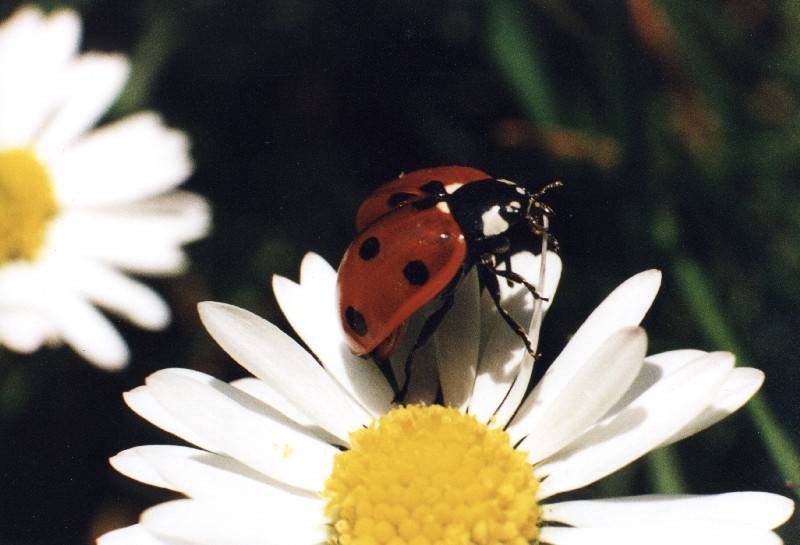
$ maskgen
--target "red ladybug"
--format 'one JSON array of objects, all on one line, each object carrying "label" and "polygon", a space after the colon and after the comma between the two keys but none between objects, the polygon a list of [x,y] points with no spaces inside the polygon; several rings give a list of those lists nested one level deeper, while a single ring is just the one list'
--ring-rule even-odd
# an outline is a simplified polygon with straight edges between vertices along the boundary
[{"label": "red ladybug", "polygon": [[[510,269],[510,257],[513,251],[510,235],[522,233],[528,243],[532,237],[548,236],[543,217],[552,211],[538,199],[543,192],[559,183],[551,184],[538,193],[529,193],[525,188],[507,180],[496,179],[475,168],[452,166],[418,170],[404,175],[381,186],[364,201],[358,210],[356,222],[359,234],[348,248],[339,266],[337,283],[340,316],[350,349],[356,355],[371,355],[383,361],[394,352],[402,338],[408,318],[427,303],[438,297],[442,305],[428,317],[414,347],[418,348],[427,341],[453,303],[453,294],[460,280],[474,267],[501,315],[523,340],[528,350],[532,350],[526,331],[500,306],[498,277],[523,284],[537,297],[534,286]],[[497,270],[498,262],[506,263],[506,270]]]}]

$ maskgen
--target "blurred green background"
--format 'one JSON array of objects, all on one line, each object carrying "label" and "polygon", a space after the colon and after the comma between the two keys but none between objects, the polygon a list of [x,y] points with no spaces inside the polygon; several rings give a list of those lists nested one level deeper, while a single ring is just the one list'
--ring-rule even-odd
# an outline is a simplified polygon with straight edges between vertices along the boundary
[{"label": "blurred green background", "polygon": [[[799,497],[800,396],[800,2],[659,0],[354,1],[77,0],[39,3],[44,7],[72,6],[85,17],[84,48],[124,52],[133,58],[133,77],[108,119],[149,107],[161,111],[168,123],[191,134],[197,170],[186,186],[210,198],[215,210],[214,235],[192,247],[193,268],[189,276],[154,282],[175,309],[175,323],[163,333],[149,333],[118,323],[132,349],[132,365],[119,375],[94,369],[67,350],[48,350],[26,357],[0,351],[0,544],[89,544],[98,533],[134,522],[141,509],[167,497],[165,493],[125,479],[109,468],[107,457],[132,445],[174,441],[127,410],[119,394],[142,383],[147,374],[167,366],[194,367],[228,380],[244,374],[204,333],[194,309],[196,301],[211,299],[242,305],[287,329],[270,290],[273,273],[296,278],[301,257],[313,249],[335,264],[354,233],[354,210],[371,189],[405,170],[445,164],[467,164],[535,188],[559,178],[567,187],[548,197],[558,214],[553,223],[565,266],[557,302],[545,324],[542,352],[547,363],[592,308],[619,282],[644,268],[661,267],[666,274],[661,293],[646,321],[652,352],[683,347],[734,350],[742,362],[768,373],[761,397],[735,416],[592,487],[591,494],[689,491],[695,494],[759,489]],[[800,543],[798,516],[780,531],[787,544]],[[0,2],[0,16],[8,16],[20,3]]]}]

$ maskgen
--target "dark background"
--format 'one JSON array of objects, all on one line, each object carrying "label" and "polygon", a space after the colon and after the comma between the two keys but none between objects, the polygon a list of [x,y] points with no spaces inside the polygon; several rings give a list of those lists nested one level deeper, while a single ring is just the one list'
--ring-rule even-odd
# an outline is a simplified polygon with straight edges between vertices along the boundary
[{"label": "dark background", "polygon": [[[84,16],[84,48],[124,52],[133,58],[132,79],[108,119],[146,108],[160,111],[170,125],[183,129],[192,137],[196,171],[185,187],[208,197],[214,208],[214,234],[191,248],[193,267],[189,276],[153,282],[174,307],[174,324],[162,333],[148,333],[118,322],[133,351],[131,367],[118,375],[95,370],[66,349],[42,351],[30,357],[0,352],[0,542],[18,545],[90,543],[97,534],[135,521],[140,510],[169,496],[114,473],[107,457],[134,445],[174,441],[127,410],[120,393],[141,384],[149,373],[167,366],[193,367],[230,380],[244,374],[210,339],[197,320],[195,302],[210,299],[242,305],[287,329],[270,290],[273,273],[296,278],[302,255],[315,250],[335,265],[353,235],[357,204],[376,186],[403,171],[444,164],[466,164],[535,188],[558,178],[567,186],[547,197],[558,213],[553,223],[565,266],[557,301],[545,325],[542,352],[548,362],[591,309],[618,283],[644,268],[659,267],[666,273],[661,293],[646,321],[652,352],[681,347],[734,350],[741,361],[768,373],[761,401],[711,429],[593,486],[593,493],[772,491],[797,498],[792,447],[800,439],[799,364],[800,176],[800,9],[797,2],[656,0],[587,2],[535,0],[461,1],[150,1],[76,0],[68,3],[42,2],[43,8],[70,5]],[[781,532],[788,544],[800,542],[797,516]],[[19,3],[0,2],[0,16],[8,16]]]}]

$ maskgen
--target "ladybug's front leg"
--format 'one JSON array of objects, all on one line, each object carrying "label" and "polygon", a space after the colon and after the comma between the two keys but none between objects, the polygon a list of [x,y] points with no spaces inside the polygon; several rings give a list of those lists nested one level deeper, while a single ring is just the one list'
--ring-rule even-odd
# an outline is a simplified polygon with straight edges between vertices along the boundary
[{"label": "ladybug's front leg", "polygon": [[515,282],[523,284],[536,300],[549,301],[549,299],[542,296],[537,291],[535,286],[530,283],[522,276],[510,270],[510,262],[506,262],[507,270],[500,270],[496,269],[492,272],[496,275],[507,279],[511,282]]},{"label": "ladybug's front leg", "polygon": [[510,314],[501,304],[499,284],[497,278],[498,272],[494,264],[494,255],[489,256],[483,256],[477,266],[480,280],[486,289],[501,316],[523,342],[529,354],[536,360],[537,356],[534,350],[532,343],[526,331]]}]

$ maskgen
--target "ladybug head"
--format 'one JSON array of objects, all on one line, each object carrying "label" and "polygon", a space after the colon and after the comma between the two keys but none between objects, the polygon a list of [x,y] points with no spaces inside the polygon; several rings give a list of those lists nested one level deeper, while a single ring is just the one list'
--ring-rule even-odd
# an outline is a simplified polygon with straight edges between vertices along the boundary
[{"label": "ladybug head", "polygon": [[521,186],[508,180],[500,179],[488,179],[464,185],[454,193],[449,201],[457,220],[467,235],[474,237],[489,237],[503,235],[516,226],[528,227],[537,234],[544,231],[543,216],[552,213],[551,209],[539,200],[546,191],[561,184],[557,182],[547,186],[539,192],[531,193]]}]

